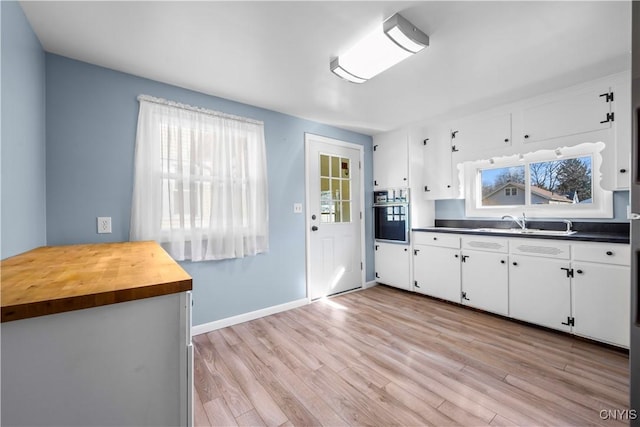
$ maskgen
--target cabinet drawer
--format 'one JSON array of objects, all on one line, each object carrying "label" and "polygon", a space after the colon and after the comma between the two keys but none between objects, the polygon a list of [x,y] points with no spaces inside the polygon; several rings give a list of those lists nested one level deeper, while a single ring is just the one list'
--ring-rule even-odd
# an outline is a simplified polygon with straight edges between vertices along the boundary
[{"label": "cabinet drawer", "polygon": [[460,247],[460,236],[443,233],[414,232],[414,238],[413,243],[417,245],[426,245],[459,249]]},{"label": "cabinet drawer", "polygon": [[629,245],[623,244],[591,243],[593,244],[573,244],[573,259],[577,261],[584,261],[620,265],[630,265],[630,249]]},{"label": "cabinet drawer", "polygon": [[522,239],[509,239],[509,252],[513,254],[544,257],[559,259],[570,259],[570,244],[562,243],[558,241],[550,240]]},{"label": "cabinet drawer", "polygon": [[508,239],[502,238],[497,238],[478,236],[465,236],[461,238],[461,240],[463,249],[478,250],[503,253],[508,253]]}]

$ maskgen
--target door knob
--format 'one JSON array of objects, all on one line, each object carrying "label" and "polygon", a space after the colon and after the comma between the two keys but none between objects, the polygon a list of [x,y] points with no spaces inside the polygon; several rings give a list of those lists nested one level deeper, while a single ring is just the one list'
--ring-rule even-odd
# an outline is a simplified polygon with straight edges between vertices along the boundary
[{"label": "door knob", "polygon": [[312,232],[313,231],[317,231],[318,229],[318,227],[314,225],[314,226],[311,227]]},{"label": "door knob", "polygon": [[313,214],[311,218],[312,220],[316,220],[316,218],[317,218],[315,214]]}]

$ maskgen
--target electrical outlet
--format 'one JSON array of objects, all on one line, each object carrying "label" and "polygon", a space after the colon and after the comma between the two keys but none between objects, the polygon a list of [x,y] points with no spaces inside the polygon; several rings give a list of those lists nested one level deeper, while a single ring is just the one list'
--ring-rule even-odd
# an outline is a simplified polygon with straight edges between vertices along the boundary
[{"label": "electrical outlet", "polygon": [[99,234],[112,233],[111,217],[97,217],[97,233]]},{"label": "electrical outlet", "polygon": [[294,210],[293,208],[294,213],[302,213],[302,209],[303,209],[302,203],[294,203]]}]

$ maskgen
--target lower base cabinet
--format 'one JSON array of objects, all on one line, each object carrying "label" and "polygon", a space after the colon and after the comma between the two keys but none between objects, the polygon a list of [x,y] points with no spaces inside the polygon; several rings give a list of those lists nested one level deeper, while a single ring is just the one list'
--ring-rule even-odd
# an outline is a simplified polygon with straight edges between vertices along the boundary
[{"label": "lower base cabinet", "polygon": [[443,247],[420,245],[414,245],[414,291],[453,302],[460,302],[461,294],[460,250],[451,248]]},{"label": "lower base cabinet", "polygon": [[585,242],[571,242],[553,239],[526,239],[473,236],[462,234],[416,232],[413,239],[414,291],[420,293],[595,340],[622,347],[629,348],[630,310],[630,246],[625,244]]},{"label": "lower base cabinet", "polygon": [[191,292],[165,295],[2,323],[1,345],[2,349],[2,426],[192,426],[193,350],[191,342]]},{"label": "lower base cabinet", "polygon": [[630,321],[630,306],[629,302],[630,286],[630,267],[580,262],[574,262],[573,297],[574,324],[573,332],[582,336],[625,347],[629,347]]},{"label": "lower base cabinet", "polygon": [[410,275],[410,245],[379,242],[375,242],[374,250],[375,258],[375,272],[376,282],[406,290],[411,290]]},{"label": "lower base cabinet", "polygon": [[509,270],[509,312],[511,317],[566,332],[571,332],[571,282],[567,272],[570,266],[568,261],[540,257],[511,255]]},{"label": "lower base cabinet", "polygon": [[479,251],[465,250],[462,253],[462,296],[461,300],[463,304],[505,316],[509,314],[508,289],[509,285],[508,276],[508,254]]}]

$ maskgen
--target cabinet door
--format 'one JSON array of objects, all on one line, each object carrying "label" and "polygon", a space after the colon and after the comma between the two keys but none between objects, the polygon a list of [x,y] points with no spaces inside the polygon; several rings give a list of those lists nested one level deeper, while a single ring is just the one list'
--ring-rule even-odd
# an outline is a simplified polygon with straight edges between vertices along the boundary
[{"label": "cabinet door", "polygon": [[383,243],[375,242],[375,274],[377,282],[407,290],[411,290],[410,277],[410,261],[409,246],[405,245],[389,243]]},{"label": "cabinet door", "polygon": [[460,274],[460,254],[458,249],[454,249],[441,247],[414,245],[414,290],[420,293],[455,302],[460,302],[461,293]]},{"label": "cabinet door", "polygon": [[509,294],[508,289],[508,254],[466,250],[461,253],[462,259],[462,304],[471,306],[502,315],[508,315]]},{"label": "cabinet door", "polygon": [[450,130],[447,128],[424,130],[425,140],[423,155],[424,157],[424,195],[427,200],[449,199],[456,197],[453,181],[451,157],[451,141]]},{"label": "cabinet door", "polygon": [[511,317],[567,332],[571,331],[570,325],[566,324],[571,315],[570,284],[570,279],[564,269],[570,269],[569,261],[538,257],[513,255],[509,259],[509,312]]},{"label": "cabinet door", "polygon": [[451,130],[451,143],[454,156],[461,156],[461,158],[468,159],[467,155],[473,153],[478,153],[506,147],[511,145],[511,113],[503,113],[503,114],[483,116],[454,123]]},{"label": "cabinet door", "polygon": [[623,266],[619,266],[581,262],[574,262],[573,297],[573,309],[575,324],[573,331],[577,334],[625,347],[629,345],[630,306],[630,268]]},{"label": "cabinet door", "polygon": [[373,141],[374,146],[373,161],[374,189],[405,187],[409,186],[408,177],[408,136],[406,130],[400,130],[374,136]]},{"label": "cabinet door", "polygon": [[628,189],[630,184],[631,170],[631,144],[632,138],[631,134],[632,126],[632,112],[630,99],[631,95],[631,90],[630,85],[631,79],[627,77],[620,80],[612,84],[611,91],[615,96],[614,100],[611,104],[611,111],[615,113],[615,150],[616,154],[615,177],[615,189],[618,190]]},{"label": "cabinet door", "polygon": [[608,85],[596,89],[591,88],[551,101],[524,109],[522,113],[523,130],[522,141],[526,143],[531,143],[610,128],[612,124],[612,120],[607,120],[610,112],[611,102],[608,102],[606,94],[610,91]]}]

